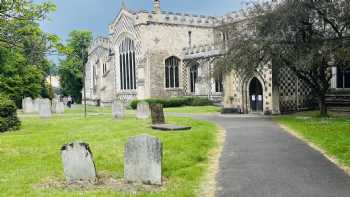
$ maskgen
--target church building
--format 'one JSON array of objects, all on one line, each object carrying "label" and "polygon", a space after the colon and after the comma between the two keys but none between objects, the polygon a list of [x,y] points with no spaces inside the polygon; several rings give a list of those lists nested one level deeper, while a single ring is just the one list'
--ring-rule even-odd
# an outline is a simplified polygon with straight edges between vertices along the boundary
[{"label": "church building", "polygon": [[[222,105],[227,112],[247,113],[254,112],[269,114],[278,114],[305,108],[314,105],[314,99],[311,95],[311,89],[285,68],[279,71],[279,77],[275,77],[273,66],[267,65],[262,69],[248,76],[241,76],[235,72],[227,73],[220,77],[214,77],[213,72],[215,66],[214,62],[215,58],[225,53],[225,44],[229,35],[221,27],[228,24],[239,23],[245,19],[240,12],[232,12],[220,17],[170,12],[161,10],[160,0],[153,0],[153,11],[131,11],[123,5],[119,13],[109,27],[109,36],[96,38],[89,49],[89,57],[86,67],[86,76],[85,80],[86,98],[90,105],[109,105],[116,99],[128,102],[134,99],[165,98],[180,96],[196,96],[207,97]],[[335,79],[333,86],[338,84]],[[335,72],[335,77],[339,75]]]}]

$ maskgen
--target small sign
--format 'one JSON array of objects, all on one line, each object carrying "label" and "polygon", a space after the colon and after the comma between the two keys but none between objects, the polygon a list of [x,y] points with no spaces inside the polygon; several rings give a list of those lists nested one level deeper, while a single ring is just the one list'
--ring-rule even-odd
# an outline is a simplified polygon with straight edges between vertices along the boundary
[{"label": "small sign", "polygon": [[258,95],[258,101],[262,101],[263,99],[262,95]]},{"label": "small sign", "polygon": [[254,95],[252,95],[252,101],[256,101],[256,96]]}]

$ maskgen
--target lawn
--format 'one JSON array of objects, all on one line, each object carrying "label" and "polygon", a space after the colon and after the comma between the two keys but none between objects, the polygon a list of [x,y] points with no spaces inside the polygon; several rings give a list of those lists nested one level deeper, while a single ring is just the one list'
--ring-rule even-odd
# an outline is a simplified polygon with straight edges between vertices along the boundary
[{"label": "lawn", "polygon": [[193,106],[189,106],[187,107],[170,108],[166,108],[165,111],[165,112],[176,113],[196,114],[201,113],[199,114],[208,113],[219,113],[221,110],[221,108],[216,106],[199,106],[201,107]]},{"label": "lawn", "polygon": [[293,130],[302,136],[307,140],[313,143],[318,146],[322,149],[328,154],[336,158],[342,164],[350,168],[350,117],[342,116],[335,114],[331,114],[331,118],[321,118],[317,116],[317,112],[307,112],[305,113],[299,113],[294,115],[284,116],[279,117],[278,120],[281,124],[285,125]]},{"label": "lawn", "polygon": [[[167,113],[175,113],[194,114],[202,114],[215,113],[219,113],[221,110],[221,108],[216,106],[186,106],[186,107],[166,108],[163,110]],[[91,106],[87,106],[87,112],[91,114],[95,114],[99,113],[100,114],[107,113],[111,113],[111,107],[99,107],[101,108]],[[83,106],[81,105],[77,105],[70,109],[69,112],[71,114],[82,114]],[[135,113],[135,110],[127,110],[126,113],[131,115]]]},{"label": "lawn", "polygon": [[[168,197],[185,197],[196,196],[203,176],[208,166],[208,152],[217,146],[216,139],[217,127],[213,124],[188,118],[172,117],[167,118],[168,122],[183,125],[191,125],[193,129],[186,132],[171,133],[154,131],[149,126],[149,121],[137,120],[131,113],[123,120],[113,120],[107,110],[100,114],[100,109],[89,108],[89,115],[87,119],[82,118],[82,107],[71,109],[63,116],[57,115],[51,119],[43,119],[33,116],[20,116],[22,120],[22,128],[18,131],[0,134],[0,156],[1,160],[0,175],[0,196],[43,196],[47,197],[88,196],[107,196]],[[129,137],[145,133],[160,138],[163,144],[164,153],[163,168],[163,175],[167,181],[162,191],[153,193],[139,192],[137,194],[121,193],[111,189],[93,189],[87,190],[50,188],[44,189],[36,186],[45,183],[46,180],[64,180],[60,154],[61,145],[74,141],[83,141],[89,143],[92,151],[98,172],[109,175],[115,179],[123,178],[123,159],[124,145]]]}]

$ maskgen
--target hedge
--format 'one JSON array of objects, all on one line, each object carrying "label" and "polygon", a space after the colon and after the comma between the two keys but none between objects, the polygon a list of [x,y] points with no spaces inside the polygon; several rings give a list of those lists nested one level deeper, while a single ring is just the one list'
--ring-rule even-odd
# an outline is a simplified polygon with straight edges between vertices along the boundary
[{"label": "hedge", "polygon": [[1,95],[0,96],[0,132],[4,132],[10,130],[14,130],[19,129],[20,125],[20,122],[17,116],[17,108],[14,102],[5,96]]},{"label": "hedge", "polygon": [[150,104],[162,104],[164,108],[178,107],[189,106],[206,106],[213,105],[213,102],[207,98],[199,97],[172,97],[174,98],[166,99],[154,99],[138,100],[134,100],[130,103],[130,107],[133,109],[136,109],[139,102],[144,101]]}]

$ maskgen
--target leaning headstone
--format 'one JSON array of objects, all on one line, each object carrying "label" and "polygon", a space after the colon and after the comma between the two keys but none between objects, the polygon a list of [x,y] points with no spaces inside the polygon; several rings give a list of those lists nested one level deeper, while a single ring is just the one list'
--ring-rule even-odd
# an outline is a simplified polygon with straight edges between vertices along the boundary
[{"label": "leaning headstone", "polygon": [[148,119],[150,116],[150,107],[148,103],[146,102],[140,102],[139,104],[138,102],[136,115],[138,119]]},{"label": "leaning headstone", "polygon": [[39,104],[39,116],[43,118],[50,118],[52,115],[51,108],[51,104],[49,99],[41,99],[40,103]]},{"label": "leaning headstone", "polygon": [[29,113],[33,113],[35,112],[34,107],[33,100],[29,97],[26,98],[22,100],[22,105],[23,113],[27,114]]},{"label": "leaning headstone", "polygon": [[33,103],[34,107],[34,110],[35,112],[39,112],[39,105],[41,101],[41,99],[37,98],[36,98]]},{"label": "leaning headstone", "polygon": [[151,114],[152,120],[152,124],[165,124],[165,119],[164,115],[163,106],[160,104],[152,104],[150,108],[151,108]]},{"label": "leaning headstone", "polygon": [[124,165],[124,178],[126,182],[131,183],[139,183],[155,185],[162,185],[162,144],[159,139],[151,136],[144,135],[129,138],[128,142],[125,146]]},{"label": "leaning headstone", "polygon": [[88,144],[84,143],[75,142],[73,143],[64,145],[61,149],[61,156],[63,164],[64,174],[67,181],[71,183],[80,181],[87,182],[92,182],[96,181],[96,170],[91,151]]},{"label": "leaning headstone", "polygon": [[123,102],[119,101],[114,101],[112,105],[112,114],[113,118],[118,119],[120,119],[124,117],[124,106]]}]

